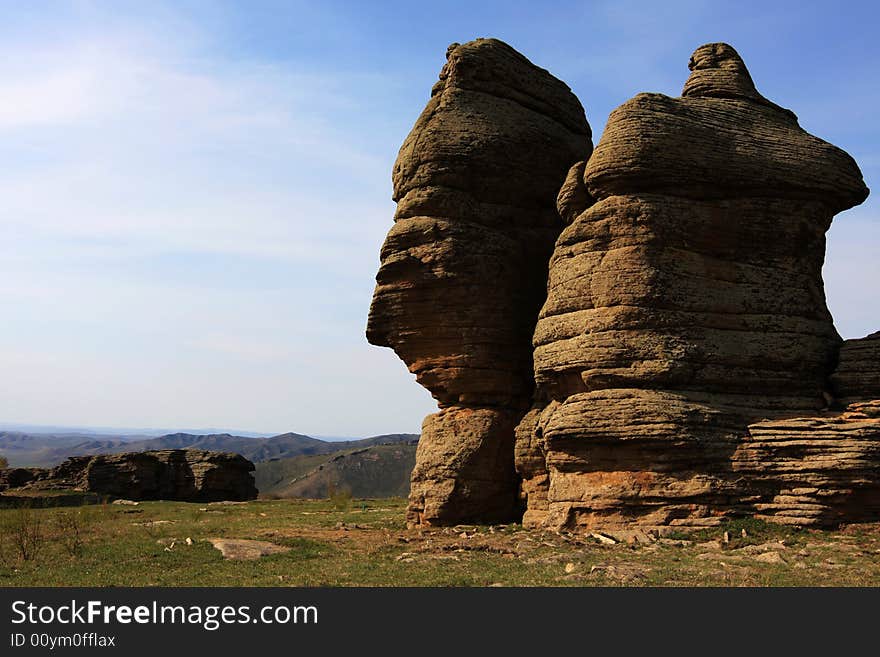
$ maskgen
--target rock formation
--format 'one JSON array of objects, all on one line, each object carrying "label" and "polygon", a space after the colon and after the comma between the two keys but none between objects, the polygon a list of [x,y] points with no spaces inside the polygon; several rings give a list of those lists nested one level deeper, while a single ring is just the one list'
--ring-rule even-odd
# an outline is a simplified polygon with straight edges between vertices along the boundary
[{"label": "rock formation", "polygon": [[760,518],[780,523],[802,525],[836,525],[842,522],[877,521],[880,516],[880,399],[869,402],[852,404],[843,412],[828,413],[819,416],[769,420],[749,425],[746,437],[738,446],[732,458],[733,474],[746,479],[751,496],[741,501],[750,503],[743,510]]},{"label": "rock formation", "polygon": [[[574,167],[559,196],[560,214],[569,224],[558,239],[549,267],[548,295],[534,333],[535,406],[518,427],[517,464],[528,500],[525,523],[575,527],[712,523],[725,514],[755,514],[778,498],[842,493],[878,465],[879,425],[872,419],[853,421],[849,415],[812,420],[760,421],[816,414],[834,400],[829,380],[841,343],[826,305],[821,274],[827,232],[834,214],[862,202],[869,193],[851,156],[800,129],[795,115],[760,96],[738,54],[724,43],[697,48],[688,65],[692,72],[680,98],[642,93],[612,112],[604,134],[582,172]],[[825,520],[836,513],[813,509],[796,517]],[[841,385],[860,384],[852,367],[841,374]],[[846,440],[863,446],[852,451]]]},{"label": "rock formation", "polygon": [[831,378],[834,393],[841,403],[849,403],[876,399],[880,399],[880,331],[859,339],[845,340],[840,350],[837,367]]},{"label": "rock formation", "polygon": [[200,502],[231,500],[236,501],[255,499],[257,494],[252,473],[254,464],[238,454],[181,449],[104,455],[71,457],[57,467],[49,469],[17,469],[29,473],[27,477],[19,476],[15,483],[19,486],[41,489],[69,489],[137,500],[153,500],[157,499]]},{"label": "rock formation", "polygon": [[24,485],[33,480],[42,470],[35,468],[15,468],[6,468],[0,469],[0,492],[4,491],[10,488],[16,488]]},{"label": "rock formation", "polygon": [[[880,518],[880,334],[842,343],[826,305],[822,275],[826,233],[835,214],[864,201],[868,193],[857,165],[847,153],[803,131],[794,113],[761,96],[736,50],[725,44],[708,44],[694,51],[682,97],[642,93],[613,111],[594,153],[580,106],[565,86],[497,41],[481,40],[452,48],[431,101],[402,148],[393,174],[398,215],[384,246],[368,328],[370,342],[392,347],[440,403],[440,413],[427,417],[413,475],[410,521],[444,523],[502,518],[511,513],[512,455],[525,505],[524,524],[560,528],[718,524],[725,517],[748,515],[803,525]],[[554,213],[550,190],[558,191]]]},{"label": "rock formation", "polygon": [[591,134],[581,105],[567,86],[502,42],[492,39],[481,39],[462,45],[452,44],[428,104],[401,148],[393,170],[394,199],[398,204],[393,225],[381,250],[381,264],[366,330],[370,343],[391,347],[439,403],[440,412],[425,419],[413,474],[408,519],[416,524],[508,519],[517,513],[517,482],[513,461],[514,428],[531,403],[533,384],[530,342],[536,317],[545,295],[547,262],[562,225],[553,205],[568,167],[591,152]]}]

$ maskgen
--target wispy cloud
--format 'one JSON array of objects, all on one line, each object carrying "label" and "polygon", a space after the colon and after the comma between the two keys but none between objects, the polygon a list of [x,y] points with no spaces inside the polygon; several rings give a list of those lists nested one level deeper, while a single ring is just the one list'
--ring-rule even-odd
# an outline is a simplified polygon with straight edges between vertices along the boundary
[{"label": "wispy cloud", "polygon": [[[392,353],[369,348],[362,334],[379,245],[391,216],[388,154],[363,147],[352,135],[364,87],[382,89],[383,76],[340,71],[330,76],[296,64],[217,57],[208,36],[178,18],[151,26],[115,21],[112,32],[73,34],[61,42],[0,43],[0,142],[0,299],[14,315],[0,327],[0,340],[7,348],[0,391],[0,419],[134,424],[204,424],[348,434],[413,428],[432,403],[416,385],[402,393],[415,409],[382,428],[356,413],[328,420],[333,401],[315,386],[322,364],[302,359],[317,353],[349,352],[349,369],[344,378],[348,408],[376,406],[352,399],[351,386],[360,384],[366,400],[377,394],[376,380],[395,388],[403,367]],[[297,409],[290,399],[310,398],[308,409]],[[145,414],[140,399],[153,409]]]},{"label": "wispy cloud", "polygon": [[[0,95],[5,99],[0,115],[0,139],[5,131],[10,150],[0,183],[3,225],[37,233],[129,239],[144,247],[254,252],[301,257],[318,257],[352,234],[333,216],[354,211],[353,200],[339,193],[338,186],[387,186],[384,164],[375,155],[352,147],[348,138],[324,117],[329,113],[352,107],[353,100],[344,94],[344,83],[264,65],[198,67],[194,57],[150,49],[141,42],[140,51],[115,42],[73,44],[30,61],[9,54],[2,60],[15,62],[13,74],[0,68]],[[23,166],[13,167],[16,154]]]},{"label": "wispy cloud", "polygon": [[[0,326],[0,420],[55,424],[225,426],[345,435],[414,429],[435,404],[391,351],[367,346],[363,333],[381,242],[392,220],[390,173],[396,150],[426,100],[449,41],[498,34],[570,84],[583,101],[597,137],[610,110],[639,91],[680,92],[690,50],[707,40],[728,39],[743,52],[760,88],[775,100],[792,105],[807,129],[852,151],[863,165],[869,186],[877,187],[877,132],[871,115],[873,74],[871,22],[801,6],[760,11],[697,0],[659,5],[610,1],[557,5],[452,3],[441,12],[412,5],[282,3],[269,8],[248,3],[146,3],[56,2],[36,8],[9,4],[0,27],[0,298],[5,314]],[[875,199],[837,219],[831,231],[825,272],[829,301],[842,334],[851,338],[877,328],[877,215]],[[839,47],[859,54],[840,66]],[[813,89],[832,90],[820,99]]]}]

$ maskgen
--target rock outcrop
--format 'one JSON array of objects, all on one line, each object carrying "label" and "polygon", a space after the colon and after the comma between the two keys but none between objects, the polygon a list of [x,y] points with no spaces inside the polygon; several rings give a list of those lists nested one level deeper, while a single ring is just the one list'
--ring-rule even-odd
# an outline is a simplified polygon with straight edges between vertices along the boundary
[{"label": "rock outcrop", "polygon": [[880,399],[871,402],[851,404],[844,412],[827,414],[823,416],[762,421],[749,426],[747,436],[738,446],[732,460],[734,474],[746,478],[753,497],[743,501],[752,502],[743,510],[748,514],[779,523],[802,525],[836,525],[842,522],[875,521],[880,517]]},{"label": "rock outcrop", "polygon": [[201,502],[230,500],[241,501],[256,498],[257,492],[251,472],[255,469],[253,463],[238,454],[181,449],[104,455],[71,457],[57,467],[43,470],[28,469],[29,477],[18,482],[20,486],[42,489],[69,489],[135,500],[171,500]]},{"label": "rock outcrop", "polygon": [[498,41],[481,40],[451,49],[430,103],[402,148],[393,174],[398,215],[384,246],[368,328],[371,343],[392,347],[439,402],[441,412],[426,418],[412,481],[409,520],[428,524],[501,519],[510,516],[517,469],[526,525],[574,529],[716,524],[727,517],[750,515],[784,523],[823,525],[880,517],[880,333],[843,343],[826,305],[822,273],[826,233],[835,214],[863,202],[869,192],[851,156],[802,130],[794,113],[762,97],[733,47],[710,43],[695,50],[681,97],[641,93],[614,111],[594,153],[582,109],[565,86]]},{"label": "rock outcrop", "polygon": [[381,262],[367,328],[369,342],[392,348],[439,403],[440,412],[425,418],[413,473],[408,520],[428,524],[476,520],[508,520],[517,513],[517,480],[513,460],[514,429],[531,402],[533,386],[530,342],[537,314],[545,297],[547,262],[562,225],[555,209],[556,195],[570,165],[591,153],[591,134],[581,105],[566,85],[507,45],[494,39],[480,39],[463,45],[453,44],[427,105],[400,150],[393,172],[394,199],[398,204],[393,225],[381,250]]},{"label": "rock outcrop", "polygon": [[841,403],[846,404],[858,401],[880,399],[880,330],[863,338],[846,340],[840,350],[837,367],[831,378],[834,393]]},{"label": "rock outcrop", "polygon": [[16,488],[24,485],[33,480],[41,471],[39,468],[4,468],[0,470],[0,492],[12,488]]},{"label": "rock outcrop", "polygon": [[[604,134],[582,172],[574,166],[559,196],[559,213],[569,224],[558,239],[549,267],[548,294],[534,334],[535,406],[518,427],[517,464],[528,500],[525,523],[575,527],[713,523],[723,515],[751,513],[794,490],[845,491],[851,478],[869,476],[860,468],[876,462],[877,425],[840,418],[772,423],[772,419],[814,415],[834,401],[829,380],[841,344],[825,302],[822,276],[826,232],[835,213],[862,202],[869,193],[851,156],[801,129],[794,114],[761,97],[738,54],[727,44],[708,44],[694,52],[682,98],[642,93],[612,112]],[[808,434],[815,427],[814,449],[824,464],[818,467],[805,451],[798,474],[789,475],[785,465],[798,450],[788,446]],[[852,466],[843,458],[847,448],[830,437],[846,435],[863,447]],[[822,521],[835,513],[802,514]]]}]

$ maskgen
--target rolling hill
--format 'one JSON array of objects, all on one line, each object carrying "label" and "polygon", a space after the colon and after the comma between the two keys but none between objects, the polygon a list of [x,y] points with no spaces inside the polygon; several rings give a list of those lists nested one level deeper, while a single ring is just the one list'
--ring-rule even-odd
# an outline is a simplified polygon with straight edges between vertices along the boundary
[{"label": "rolling hill", "polygon": [[90,434],[44,434],[8,431],[0,433],[0,455],[6,456],[13,467],[50,467],[60,463],[70,456],[103,454],[164,449],[181,449],[188,448],[238,453],[255,462],[305,455],[324,455],[345,450],[358,449],[382,444],[408,442],[418,438],[417,434],[387,434],[358,440],[336,441],[327,441],[295,433],[287,433],[267,438],[258,438],[225,434],[213,434],[203,435],[184,433],[175,433],[153,438],[146,438],[137,436],[113,437]]},{"label": "rolling hill", "polygon": [[380,444],[343,451],[330,455],[306,455],[257,463],[255,475],[256,484],[261,495],[272,497],[298,497],[319,499],[327,497],[332,489],[349,491],[352,496],[367,498],[405,496],[409,494],[411,472],[414,466],[417,440],[388,444]]}]

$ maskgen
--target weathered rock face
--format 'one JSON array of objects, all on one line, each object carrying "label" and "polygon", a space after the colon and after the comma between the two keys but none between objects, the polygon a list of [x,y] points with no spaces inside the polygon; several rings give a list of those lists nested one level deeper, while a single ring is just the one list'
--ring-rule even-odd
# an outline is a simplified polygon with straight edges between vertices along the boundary
[{"label": "weathered rock face", "polygon": [[6,468],[0,470],[0,492],[10,488],[14,488],[25,485],[32,480],[41,470],[34,468]]},{"label": "weathered rock face", "polygon": [[747,438],[739,444],[733,458],[733,470],[736,475],[747,478],[756,501],[747,509],[758,517],[780,523],[802,525],[835,525],[842,522],[875,521],[880,517],[880,399],[869,402],[851,404],[843,413],[830,413],[823,416],[765,421],[749,425]]},{"label": "weathered rock face", "polygon": [[[727,513],[754,513],[758,505],[796,488],[822,488],[829,471],[804,463],[799,475],[789,478],[785,471],[780,430],[802,436],[809,423],[755,424],[758,420],[816,414],[833,400],[829,379],[841,344],[825,302],[822,275],[826,232],[835,213],[862,202],[869,193],[851,156],[800,129],[794,114],[764,99],[757,91],[741,59],[729,45],[709,44],[694,52],[682,98],[642,93],[612,112],[604,134],[586,165],[573,166],[559,196],[559,213],[569,224],[559,238],[550,262],[548,292],[534,335],[535,406],[517,428],[516,462],[528,500],[525,523],[569,527],[624,524],[706,524]],[[836,460],[846,449],[826,437],[851,431],[867,455],[859,464],[876,463],[877,423],[858,424],[845,419],[823,419],[815,447],[824,459]],[[844,465],[833,490],[843,491],[858,468]],[[845,365],[839,375],[840,385],[863,385]],[[769,463],[760,478],[754,466],[756,453]]]},{"label": "weathered rock face", "polygon": [[[794,114],[759,95],[740,56],[727,44],[707,44],[694,52],[682,98],[642,93],[615,110],[593,155],[582,110],[565,86],[497,41],[483,40],[452,48],[430,103],[402,148],[395,170],[396,223],[386,241],[368,328],[370,342],[392,347],[440,403],[440,412],[426,418],[413,477],[409,520],[424,524],[509,518],[519,474],[527,525],[574,528],[631,525],[712,525],[726,516],[749,515],[806,526],[880,517],[880,333],[841,344],[826,305],[821,273],[827,231],[835,214],[863,201],[868,193],[856,163],[843,151],[801,130]],[[534,324],[533,351],[525,344]],[[549,246],[565,222],[551,255]]]},{"label": "weathered rock face", "polygon": [[837,367],[831,379],[835,395],[844,403],[880,399],[880,331],[859,339],[846,340],[841,347]]},{"label": "weathered rock face", "polygon": [[413,476],[408,519],[416,524],[508,519],[517,512],[517,479],[513,463],[514,428],[531,403],[533,384],[530,342],[537,314],[546,293],[546,265],[562,224],[555,209],[556,195],[571,164],[591,153],[591,134],[581,105],[566,85],[503,43],[493,39],[480,39],[463,45],[453,44],[428,104],[401,148],[393,173],[394,197],[398,204],[394,223],[381,250],[381,262],[367,328],[370,343],[391,347],[439,402],[440,412],[425,419]]},{"label": "weathered rock face", "polygon": [[55,468],[44,470],[30,470],[31,475],[24,484],[31,487],[48,488],[67,488],[136,500],[156,499],[203,502],[228,500],[241,501],[256,498],[257,492],[251,472],[255,469],[253,463],[238,454],[181,449],[89,456],[71,457]]}]

